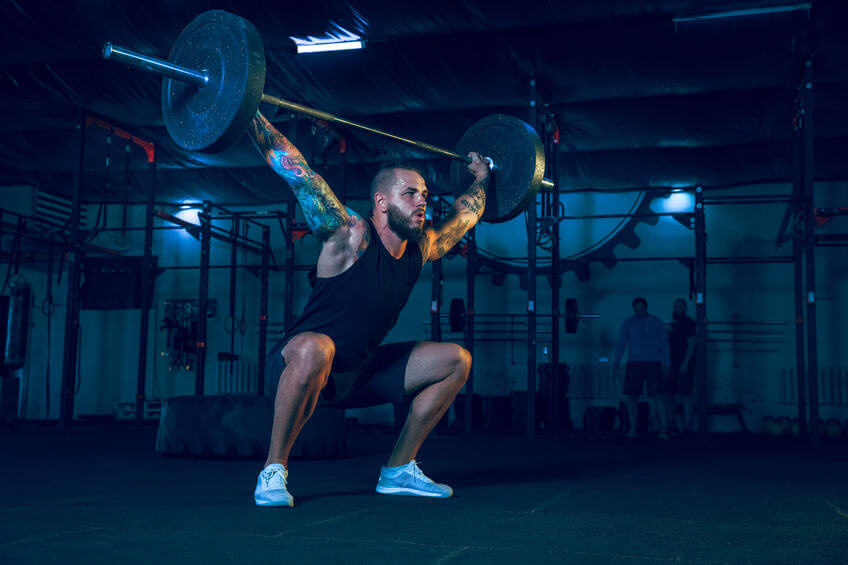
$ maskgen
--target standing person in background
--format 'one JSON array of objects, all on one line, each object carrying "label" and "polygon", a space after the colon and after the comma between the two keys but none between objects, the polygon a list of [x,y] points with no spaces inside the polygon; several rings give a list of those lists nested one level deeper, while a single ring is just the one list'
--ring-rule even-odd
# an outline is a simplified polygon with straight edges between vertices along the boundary
[{"label": "standing person in background", "polygon": [[627,436],[634,439],[637,435],[638,413],[638,400],[645,382],[648,396],[653,400],[655,414],[659,420],[660,428],[657,435],[658,439],[668,439],[667,428],[668,424],[669,402],[668,388],[665,377],[669,366],[669,343],[664,322],[659,318],[648,313],[648,306],[645,298],[637,297],[632,302],[634,314],[622,323],[614,361],[615,372],[620,372],[620,363],[623,355],[628,349],[628,359],[625,370],[624,393],[627,399],[630,428]]},{"label": "standing person in background", "polygon": [[[696,324],[694,320],[686,315],[687,303],[682,299],[676,299],[673,305],[673,317],[669,334],[670,363],[669,380],[670,391],[673,396],[672,408],[681,400],[683,407],[682,431],[685,435],[693,432],[692,423],[694,402],[693,397],[693,392],[695,365],[694,356],[696,345]],[[674,421],[673,408],[670,421]]]}]

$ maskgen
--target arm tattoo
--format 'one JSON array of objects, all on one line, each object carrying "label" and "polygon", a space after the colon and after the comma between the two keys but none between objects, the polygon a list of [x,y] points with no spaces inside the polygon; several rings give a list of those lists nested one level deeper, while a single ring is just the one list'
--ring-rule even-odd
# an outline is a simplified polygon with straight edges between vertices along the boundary
[{"label": "arm tattoo", "polygon": [[438,257],[444,256],[454,245],[461,240],[470,227],[470,220],[461,218],[455,211],[445,221],[444,229],[439,231],[434,243],[435,250]]},{"label": "arm tattoo", "polygon": [[313,171],[297,148],[287,139],[261,114],[257,113],[249,129],[252,140],[271,168],[291,186],[302,208],[310,230],[321,239],[327,239],[341,227],[348,223],[348,215],[344,207],[321,176]]},{"label": "arm tattoo", "polygon": [[432,229],[427,229],[418,240],[417,242],[422,255],[423,261],[425,264],[430,258],[431,246],[432,240],[430,236],[432,233]]},{"label": "arm tattoo", "polygon": [[421,247],[425,260],[442,257],[463,238],[467,231],[471,229],[483,215],[486,199],[485,191],[488,183],[488,177],[481,180],[476,180],[467,191],[458,197],[449,215],[434,232],[431,232],[433,237],[421,238],[425,241]]},{"label": "arm tattoo", "polygon": [[370,227],[367,225],[367,221],[362,218],[359,214],[350,208],[346,208],[348,216],[348,226],[352,228],[356,227],[358,225],[364,224],[364,230],[362,239],[356,251],[356,258],[361,258],[371,241]]},{"label": "arm tattoo", "polygon": [[459,197],[458,201],[459,205],[470,211],[476,215],[478,219],[481,217],[485,208],[486,198],[485,192],[488,182],[488,177],[486,179],[475,181],[468,190]]}]

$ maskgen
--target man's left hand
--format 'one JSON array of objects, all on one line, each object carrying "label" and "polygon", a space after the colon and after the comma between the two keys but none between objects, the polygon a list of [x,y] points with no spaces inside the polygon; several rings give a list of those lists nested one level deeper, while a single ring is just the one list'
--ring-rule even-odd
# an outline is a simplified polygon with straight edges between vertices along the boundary
[{"label": "man's left hand", "polygon": [[478,181],[487,178],[490,172],[488,165],[483,156],[476,152],[469,152],[468,155],[472,160],[468,165],[468,169],[471,174],[473,174]]}]

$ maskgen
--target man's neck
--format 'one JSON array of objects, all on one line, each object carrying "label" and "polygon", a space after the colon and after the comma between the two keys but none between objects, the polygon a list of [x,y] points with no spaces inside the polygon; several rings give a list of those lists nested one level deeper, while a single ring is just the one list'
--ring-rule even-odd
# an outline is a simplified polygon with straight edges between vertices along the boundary
[{"label": "man's neck", "polygon": [[384,220],[379,222],[372,214],[371,219],[377,233],[389,254],[396,259],[400,259],[404,255],[407,244],[407,240],[401,238],[393,231],[389,228],[388,223]]}]

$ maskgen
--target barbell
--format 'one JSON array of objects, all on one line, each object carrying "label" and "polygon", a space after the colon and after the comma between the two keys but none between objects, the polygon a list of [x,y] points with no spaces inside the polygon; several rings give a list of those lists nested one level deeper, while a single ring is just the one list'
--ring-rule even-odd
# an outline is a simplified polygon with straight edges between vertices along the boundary
[{"label": "barbell", "polygon": [[[597,314],[583,314],[580,312],[578,302],[576,298],[567,298],[565,302],[565,312],[563,317],[565,329],[567,333],[576,333],[578,329],[579,323],[582,319],[596,319],[601,317]],[[449,316],[450,331],[455,332],[460,332],[464,331],[466,323],[466,318],[469,313],[464,300],[460,298],[455,298],[450,301]],[[499,317],[510,316],[507,314],[478,314],[474,313],[474,318],[487,317]],[[552,317],[551,313],[537,316]]]},{"label": "barbell", "polygon": [[245,19],[222,10],[211,10],[198,15],[181,31],[166,61],[108,43],[102,49],[103,58],[145,70],[162,77],[162,108],[164,125],[174,141],[186,150],[216,152],[229,148],[244,134],[263,102],[315,118],[372,134],[455,160],[451,175],[455,196],[466,191],[468,174],[465,166],[472,161],[467,152],[476,151],[485,157],[492,171],[487,190],[487,202],[482,219],[489,222],[503,222],[517,216],[532,202],[540,187],[551,188],[554,182],[544,178],[545,160],[543,145],[537,133],[530,125],[515,117],[502,114],[488,116],[473,124],[462,137],[455,151],[400,136],[264,93],[266,66],[263,42],[254,26]]}]

